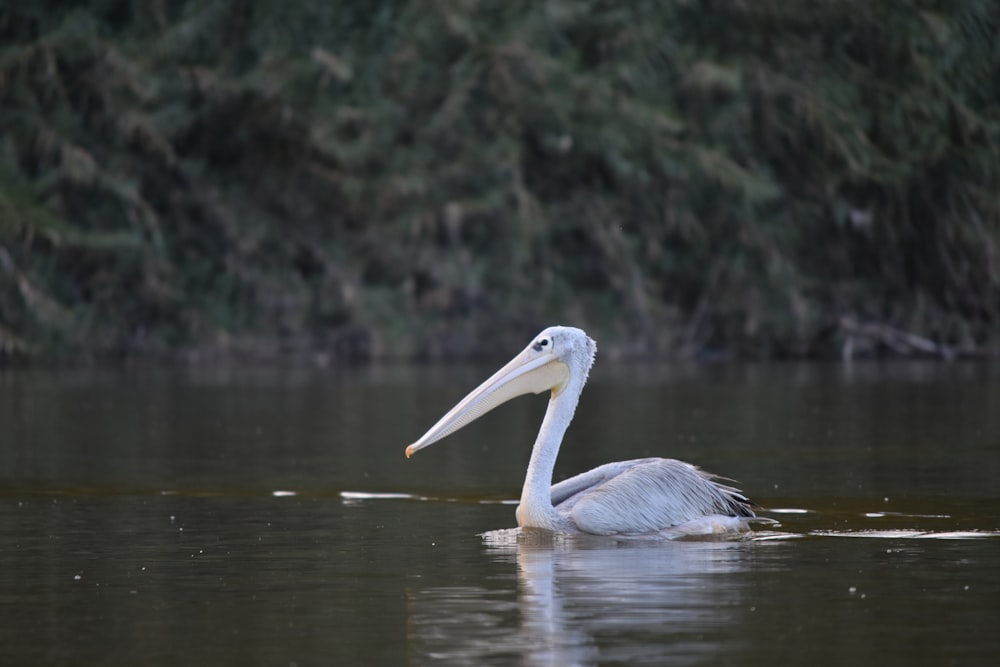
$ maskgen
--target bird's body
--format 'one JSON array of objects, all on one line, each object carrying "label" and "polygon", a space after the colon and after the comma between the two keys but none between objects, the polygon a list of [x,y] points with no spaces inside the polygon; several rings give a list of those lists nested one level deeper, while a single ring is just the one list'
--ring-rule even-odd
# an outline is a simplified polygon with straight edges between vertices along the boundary
[{"label": "bird's body", "polygon": [[733,488],[716,482],[712,476],[687,463],[673,459],[645,458],[606,464],[551,486],[552,503],[557,514],[567,522],[569,531],[601,535],[637,535],[660,534],[673,536],[687,534],[725,533],[744,529],[748,520],[755,517],[749,500]]},{"label": "bird's body", "polygon": [[596,345],[582,330],[570,327],[550,327],[539,334],[526,349],[460,402],[407,451],[407,456],[442,438],[515,396],[551,390],[551,399],[533,449],[517,511],[518,526],[562,532],[602,535],[672,537],[683,535],[738,532],[747,529],[749,521],[756,519],[749,500],[736,489],[720,483],[693,465],[672,459],[648,458],[610,463],[552,485],[554,465],[563,436],[571,421],[596,352]]}]

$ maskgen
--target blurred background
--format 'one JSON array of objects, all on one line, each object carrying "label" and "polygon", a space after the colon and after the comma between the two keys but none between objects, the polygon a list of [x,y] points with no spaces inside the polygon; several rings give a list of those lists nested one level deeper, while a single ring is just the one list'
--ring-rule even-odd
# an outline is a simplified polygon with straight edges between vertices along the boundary
[{"label": "blurred background", "polygon": [[0,360],[90,360],[186,355],[199,359],[300,356],[317,360],[466,359],[510,352],[548,323],[584,326],[610,357],[818,358],[881,353],[995,357],[1000,341],[1000,6],[994,0],[795,3],[744,1],[560,1],[438,0],[277,2],[273,0],[98,0],[0,3]]}]

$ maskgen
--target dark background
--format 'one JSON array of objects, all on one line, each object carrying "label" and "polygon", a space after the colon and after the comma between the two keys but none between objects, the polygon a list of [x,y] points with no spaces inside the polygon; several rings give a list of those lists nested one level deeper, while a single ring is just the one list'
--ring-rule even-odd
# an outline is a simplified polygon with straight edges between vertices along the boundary
[{"label": "dark background", "polygon": [[1000,9],[996,2],[641,2],[498,1],[286,2],[259,0],[152,1],[0,3],[0,361],[192,356],[196,358],[447,359],[508,354],[546,324],[584,326],[611,356],[769,358],[881,353],[995,355],[1000,339]]}]

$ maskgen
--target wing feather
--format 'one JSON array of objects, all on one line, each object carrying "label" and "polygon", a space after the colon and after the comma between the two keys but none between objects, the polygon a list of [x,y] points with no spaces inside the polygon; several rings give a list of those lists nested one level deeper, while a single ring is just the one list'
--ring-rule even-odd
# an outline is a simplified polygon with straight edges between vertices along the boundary
[{"label": "wing feather", "polygon": [[645,459],[578,495],[566,509],[570,517],[581,531],[599,535],[653,533],[712,515],[743,517],[754,517],[750,501],[735,488],[716,482],[713,475],[704,472],[690,464],[672,459]]},{"label": "wing feather", "polygon": [[[588,492],[633,467],[643,464],[659,460],[658,458],[644,458],[608,463],[562,481],[551,486],[551,502],[557,509],[565,511],[575,502],[575,497],[583,493]],[[566,503],[564,507],[559,506]]]}]

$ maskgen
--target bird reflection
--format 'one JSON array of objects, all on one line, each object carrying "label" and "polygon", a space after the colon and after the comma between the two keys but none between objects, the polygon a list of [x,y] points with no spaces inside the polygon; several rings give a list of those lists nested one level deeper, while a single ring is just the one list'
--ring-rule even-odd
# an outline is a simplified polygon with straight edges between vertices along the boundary
[{"label": "bird reflection", "polygon": [[411,597],[410,629],[422,653],[456,663],[481,664],[489,659],[517,655],[520,663],[531,665],[582,665],[610,662],[683,662],[702,660],[716,653],[730,627],[743,593],[740,574],[746,570],[753,549],[745,542],[718,542],[624,543],[556,534],[544,530],[514,529],[484,534],[486,553],[495,563],[510,563],[516,567],[516,603],[503,590],[463,586],[430,587]]}]

